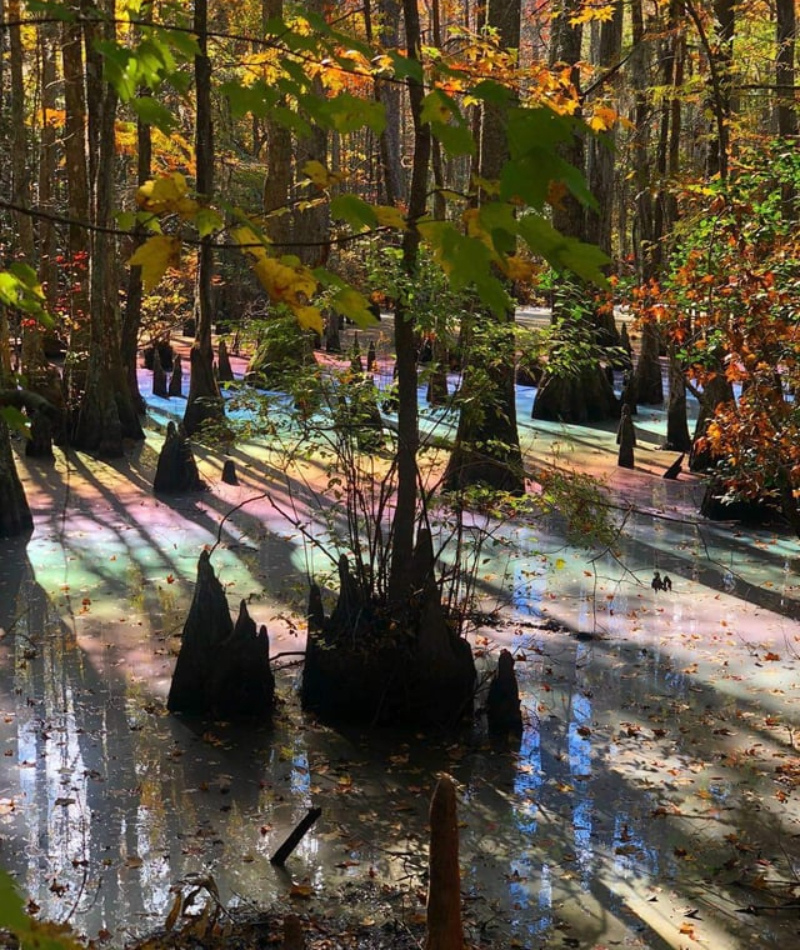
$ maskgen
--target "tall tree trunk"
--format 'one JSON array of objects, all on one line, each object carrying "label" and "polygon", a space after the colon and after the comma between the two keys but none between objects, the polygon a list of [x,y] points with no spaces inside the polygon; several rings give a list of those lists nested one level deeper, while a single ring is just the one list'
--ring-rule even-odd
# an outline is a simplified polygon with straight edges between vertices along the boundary
[{"label": "tall tree trunk", "polygon": [[[9,436],[9,430],[4,418],[0,415],[0,539],[25,534],[33,528],[33,520],[23,488],[17,472]],[[9,330],[5,307],[0,307],[0,387],[4,388],[10,384],[7,369],[9,361]]]},{"label": "tall tree trunk", "polygon": [[83,34],[79,25],[66,22],[62,26],[62,40],[61,45],[65,108],[64,149],[69,223],[67,271],[64,282],[69,289],[66,296],[68,301],[70,364],[65,373],[66,396],[71,406],[78,402],[85,385],[86,362],[89,344],[88,231],[82,223],[90,221],[90,206],[86,130],[87,123],[85,82],[83,56]]},{"label": "tall tree trunk", "polygon": [[[141,266],[131,266],[129,270],[127,291],[121,337],[122,359],[127,379],[132,403],[138,413],[145,413],[146,403],[139,390],[137,371],[137,359],[139,332],[141,327],[143,292]],[[139,118],[137,122],[137,181],[140,186],[150,179],[152,172],[152,139],[150,126]],[[134,230],[131,253],[142,244],[145,238],[145,228],[137,221]],[[146,90],[141,90],[140,95],[148,94]]]},{"label": "tall tree trunk", "polygon": [[[458,490],[481,483],[500,491],[519,493],[524,492],[524,473],[516,415],[514,311],[498,319],[502,326],[490,336],[491,343],[481,351],[475,348],[465,369],[462,389],[466,396],[460,415],[456,441],[443,481],[449,490]],[[497,105],[485,102],[482,119],[479,172],[483,180],[498,180],[508,156],[504,111]],[[519,50],[521,4],[516,0],[490,0],[486,10],[487,24],[497,34],[499,43],[506,49]],[[479,399],[474,398],[474,375],[484,380]]]},{"label": "tall tree trunk", "polygon": [[[212,235],[201,238],[199,250],[195,294],[195,312],[196,332],[191,354],[191,371],[189,392],[183,421],[187,435],[195,434],[205,422],[219,422],[223,416],[223,401],[213,370],[212,325],[212,289],[213,255]],[[213,127],[211,109],[211,62],[208,55],[208,0],[194,0],[194,30],[199,48],[194,61],[196,96],[196,126],[195,137],[196,159],[196,189],[202,202],[210,200],[213,194],[214,153],[213,148]]]},{"label": "tall tree trunk", "polygon": [[[777,98],[776,115],[778,135],[783,138],[796,139],[798,134],[798,121],[795,85],[796,71],[795,64],[797,20],[794,0],[776,0],[776,33],[777,47],[776,70]],[[793,185],[787,183],[782,186],[782,205],[784,217],[790,220],[796,220],[798,215],[796,205],[797,191]]]},{"label": "tall tree trunk", "polygon": [[[397,463],[398,481],[388,593],[391,602],[404,602],[411,586],[415,527],[417,512],[417,454],[419,439],[418,427],[417,376],[413,315],[402,299],[396,302],[394,329],[398,386],[398,428]],[[425,91],[421,83],[409,76],[407,81],[410,107],[414,130],[414,147],[408,207],[409,226],[403,235],[402,254],[403,266],[408,276],[413,277],[417,267],[420,237],[416,224],[425,213],[431,149],[430,125],[422,122],[422,107]],[[420,60],[421,34],[417,0],[403,0],[407,53],[409,59]]]},{"label": "tall tree trunk", "polygon": [[[554,374],[546,372],[536,394],[532,411],[533,418],[580,424],[588,419],[597,420],[619,417],[619,404],[603,368],[599,363],[584,367],[579,374]],[[570,68],[572,85],[580,96],[581,25],[570,21],[581,13],[581,0],[565,0],[559,5],[552,26],[549,57],[551,66],[559,64]],[[592,292],[571,275],[562,273],[558,278],[558,286],[553,298],[552,322],[574,323],[573,311],[578,308],[585,313],[589,309],[585,303]],[[567,193],[553,210],[553,225],[566,236],[584,239],[586,232],[586,218],[583,207],[571,193]],[[575,135],[561,153],[562,157],[583,173],[585,165],[585,149],[582,137]],[[608,336],[592,317],[590,346],[608,342]]]},{"label": "tall tree trunk", "polygon": [[[392,205],[406,200],[407,194],[406,182],[401,163],[403,153],[401,131],[402,88],[399,84],[375,79],[374,98],[383,104],[386,117],[386,126],[380,136],[379,147],[383,189],[386,203]],[[379,40],[385,49],[397,49],[400,45],[400,32],[401,12],[398,0],[377,0],[377,10],[380,19]],[[374,31],[372,0],[365,0],[365,23],[368,42],[372,43]]]},{"label": "tall tree trunk", "polygon": [[[95,175],[91,179],[91,223],[89,273],[89,297],[91,337],[85,390],[73,428],[72,440],[76,447],[95,452],[105,457],[120,457],[124,451],[124,438],[141,439],[144,435],[132,399],[122,361],[120,316],[117,299],[116,242],[111,230],[114,201],[114,172],[116,160],[115,135],[117,95],[110,83],[100,83],[98,99],[91,99],[90,144],[90,167]],[[106,29],[112,31],[115,20],[115,0],[108,0],[103,11],[106,17]]]},{"label": "tall tree trunk", "polygon": [[[268,116],[266,120],[267,154],[267,172],[264,183],[263,194],[263,205],[266,218],[266,232],[272,242],[276,253],[287,253],[291,234],[291,216],[287,213],[275,213],[287,210],[292,182],[292,137],[289,129]],[[283,0],[262,0],[261,13],[264,31],[269,20],[280,20],[283,16]]]}]

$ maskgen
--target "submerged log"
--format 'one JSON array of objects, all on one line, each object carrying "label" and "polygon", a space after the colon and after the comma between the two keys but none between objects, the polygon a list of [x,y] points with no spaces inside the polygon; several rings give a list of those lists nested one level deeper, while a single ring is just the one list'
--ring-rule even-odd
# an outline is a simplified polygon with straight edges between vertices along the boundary
[{"label": "submerged log", "polygon": [[666,469],[662,476],[662,478],[669,480],[677,480],[682,470],[682,465],[685,457],[685,453],[683,453]]},{"label": "submerged log", "polygon": [[520,734],[523,730],[523,726],[518,685],[514,667],[514,656],[507,650],[502,650],[499,657],[497,671],[490,685],[486,706],[488,728],[490,735],[501,736],[511,733]]},{"label": "submerged log", "polygon": [[266,628],[262,626],[257,633],[255,621],[249,616],[245,601],[241,602],[239,616],[234,627],[223,587],[215,575],[208,550],[200,554],[194,597],[184,626],[181,647],[173,676],[167,703],[168,710],[193,715],[209,715],[221,718],[268,717],[271,713],[274,701],[274,678],[269,663],[269,644]]},{"label": "submerged log", "polygon": [[199,474],[189,440],[182,426],[169,421],[165,441],[160,452],[154,482],[154,493],[159,494],[174,494],[201,491],[206,487]]},{"label": "submerged log", "polygon": [[438,782],[431,801],[430,812],[430,834],[429,879],[427,903],[425,950],[464,950],[465,945],[461,915],[461,902],[459,856],[459,840],[455,785],[451,777],[444,774]]},{"label": "submerged log", "polygon": [[302,706],[330,719],[399,725],[455,725],[472,710],[476,673],[470,645],[451,627],[441,602],[440,595],[431,567],[430,540],[421,533],[414,560],[414,588],[405,604],[391,605],[365,591],[350,571],[345,557],[339,560],[340,594],[332,616],[325,618],[318,589],[314,584],[309,598],[307,646],[302,685]]}]

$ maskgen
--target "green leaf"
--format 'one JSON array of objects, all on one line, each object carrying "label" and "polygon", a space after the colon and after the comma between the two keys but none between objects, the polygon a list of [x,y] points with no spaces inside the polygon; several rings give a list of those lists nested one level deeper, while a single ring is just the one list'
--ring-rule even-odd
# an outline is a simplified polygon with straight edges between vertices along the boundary
[{"label": "green leaf", "polygon": [[279,96],[278,92],[273,88],[268,86],[263,80],[259,80],[246,87],[240,83],[232,81],[221,84],[220,91],[228,100],[232,116],[237,119],[249,113],[258,118],[265,118],[277,103]]},{"label": "green leaf", "polygon": [[431,126],[432,133],[441,143],[450,156],[463,155],[471,155],[475,153],[475,143],[471,131],[464,125],[450,125],[432,121]]},{"label": "green leaf", "polygon": [[569,270],[584,280],[602,287],[607,287],[607,280],[602,268],[611,262],[607,255],[595,246],[561,234],[544,218],[530,213],[519,221],[519,232],[533,252],[543,257],[557,270]]},{"label": "green leaf", "polygon": [[338,290],[331,299],[331,305],[335,311],[354,321],[359,327],[364,328],[374,325],[378,322],[376,318],[369,308],[369,301],[363,294],[351,287],[345,287]]},{"label": "green leaf", "polygon": [[514,304],[503,282],[495,276],[488,274],[475,281],[475,288],[482,303],[493,311],[498,317],[502,317],[514,310]]},{"label": "green leaf", "polygon": [[188,31],[175,30],[159,26],[152,26],[153,33],[161,38],[163,42],[178,52],[185,61],[191,62],[200,51],[196,37]]},{"label": "green leaf", "polygon": [[405,56],[396,51],[388,51],[387,55],[391,61],[395,79],[410,79],[421,84],[424,82],[424,73],[422,65],[417,59]]},{"label": "green leaf", "polygon": [[103,78],[112,85],[123,102],[127,102],[135,95],[137,87],[135,66],[132,61],[132,55],[130,51],[122,48],[115,43],[108,41],[97,41],[94,45],[96,50],[103,56]]},{"label": "green leaf", "polygon": [[563,164],[554,153],[546,150],[536,150],[528,154],[509,161],[503,166],[500,179],[500,197],[507,201],[521,201],[539,211],[543,209],[547,198],[550,182],[557,178]]},{"label": "green leaf", "polygon": [[351,227],[357,230],[365,227],[370,228],[376,228],[378,223],[376,214],[371,205],[362,199],[352,194],[344,194],[335,197],[330,204],[330,213],[334,219],[346,221]]},{"label": "green leaf", "polygon": [[129,103],[139,118],[148,125],[154,126],[166,134],[170,133],[177,123],[173,112],[161,103],[150,96],[134,97]]},{"label": "green leaf", "polygon": [[29,266],[23,263],[14,263],[4,271],[0,272],[0,302],[20,310],[30,315],[43,325],[49,327],[53,325],[53,321],[45,307],[46,300],[36,272]]},{"label": "green leaf", "polygon": [[35,14],[41,14],[49,18],[66,22],[73,22],[77,19],[78,12],[75,7],[66,4],[61,0],[53,0],[53,2],[47,2],[47,0],[27,0],[25,5],[27,12]]},{"label": "green leaf", "polygon": [[128,211],[122,211],[116,213],[114,217],[118,228],[124,231],[129,231],[133,230],[137,222],[138,217],[136,212]]},{"label": "green leaf", "polygon": [[440,90],[434,89],[425,96],[423,100],[420,119],[424,123],[439,123],[446,124],[454,117],[460,118],[460,112],[452,99]]},{"label": "green leaf", "polygon": [[473,154],[476,148],[471,132],[464,119],[456,102],[440,90],[434,89],[423,98],[421,114],[421,122],[430,124],[432,133],[451,155]]},{"label": "green leaf", "polygon": [[322,125],[344,134],[356,131],[366,126],[377,135],[382,133],[386,125],[386,117],[384,107],[382,103],[357,97],[349,93],[341,93],[331,99],[322,99],[316,96],[304,97],[302,103],[305,109]]},{"label": "green leaf", "polygon": [[19,409],[13,406],[0,406],[0,415],[10,430],[19,433],[25,437],[30,439],[30,421],[26,415]]},{"label": "green leaf", "polygon": [[512,158],[535,151],[544,150],[554,152],[556,147],[569,141],[575,133],[576,124],[574,119],[561,115],[546,107],[530,108],[510,108],[507,121],[510,153]]},{"label": "green leaf", "polygon": [[224,227],[224,220],[215,210],[205,207],[201,207],[194,216],[194,222],[201,238],[216,232],[221,231]]},{"label": "green leaf", "polygon": [[470,95],[485,102],[498,106],[506,106],[512,101],[513,95],[512,91],[506,86],[491,80],[483,80],[470,90]]}]

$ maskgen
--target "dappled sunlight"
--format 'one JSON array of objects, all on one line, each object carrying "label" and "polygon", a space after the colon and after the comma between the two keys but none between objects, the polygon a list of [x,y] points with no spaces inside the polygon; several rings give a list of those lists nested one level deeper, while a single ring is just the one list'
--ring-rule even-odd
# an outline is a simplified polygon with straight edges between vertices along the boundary
[{"label": "dappled sunlight", "polygon": [[[656,446],[643,448],[640,471],[620,472],[605,463],[614,458],[613,433],[588,429],[568,446],[563,426],[525,423],[527,443],[558,467],[594,461],[608,482],[609,502],[626,527],[613,552],[567,546],[560,515],[502,523],[480,514],[467,521],[480,608],[471,641],[486,678],[501,647],[516,655],[525,727],[518,745],[492,747],[481,726],[466,735],[335,732],[301,713],[296,690],[309,577],[327,582],[348,521],[327,487],[327,462],[312,454],[289,466],[291,439],[270,450],[250,441],[229,449],[194,447],[206,492],[156,499],[150,484],[162,436],[154,432],[122,462],[111,464],[59,453],[53,466],[21,465],[37,528],[28,543],[6,542],[0,566],[1,740],[0,810],[6,864],[48,918],[67,919],[91,937],[108,929],[116,940],[161,925],[172,903],[171,886],[190,875],[211,875],[225,900],[311,907],[341,900],[366,919],[380,918],[380,908],[363,895],[385,885],[404,894],[402,912],[412,922],[424,911],[428,801],[438,773],[447,770],[459,783],[464,912],[475,944],[514,946],[619,944],[657,948],[791,945],[797,926],[781,907],[793,901],[800,829],[800,727],[796,689],[800,634],[796,545],[789,539],[699,522],[694,512],[700,486],[693,477],[665,483]],[[208,548],[233,610],[245,598],[255,620],[267,625],[278,664],[278,711],[273,725],[250,730],[166,715],[164,704],[202,548]],[[268,859],[312,804],[324,811],[281,872]],[[239,485],[220,481],[225,458],[235,460]],[[671,576],[672,592],[651,589],[654,570]],[[163,421],[183,405],[162,399]],[[445,546],[440,563],[452,571],[452,551]],[[431,424],[448,426],[447,413],[435,412]],[[443,515],[440,538],[452,529]]]}]

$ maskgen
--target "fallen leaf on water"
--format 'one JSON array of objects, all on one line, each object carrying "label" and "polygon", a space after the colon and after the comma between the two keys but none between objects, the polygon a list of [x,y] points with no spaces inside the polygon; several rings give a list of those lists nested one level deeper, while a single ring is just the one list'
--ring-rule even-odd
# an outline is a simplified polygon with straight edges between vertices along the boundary
[{"label": "fallen leaf on water", "polygon": [[309,899],[313,894],[313,888],[307,884],[293,884],[289,892],[289,897],[293,899]]}]

